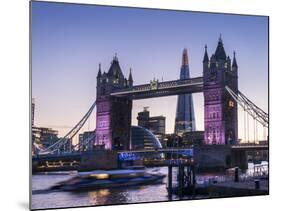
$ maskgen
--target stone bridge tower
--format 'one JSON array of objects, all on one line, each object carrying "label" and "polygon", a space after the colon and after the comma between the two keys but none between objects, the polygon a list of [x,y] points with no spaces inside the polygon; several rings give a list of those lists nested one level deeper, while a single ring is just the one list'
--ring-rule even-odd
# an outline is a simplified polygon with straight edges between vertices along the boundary
[{"label": "stone bridge tower", "polygon": [[116,55],[115,55],[112,62],[110,67],[107,73],[101,71],[101,67],[99,64],[99,69],[97,77],[97,88],[96,109],[97,113],[96,118],[96,140],[95,144],[103,148],[111,150],[128,150],[130,147],[130,136],[131,120],[132,100],[126,98],[114,97],[110,95],[114,90],[122,88],[128,88],[133,86],[133,81],[131,71],[130,72],[128,79],[125,78],[120,67],[118,59]]},{"label": "stone bridge tower", "polygon": [[238,93],[238,68],[234,52],[232,64],[230,57],[226,55],[221,37],[220,36],[215,53],[209,59],[207,51],[207,47],[205,47],[205,53],[203,61],[203,70],[204,86],[203,90],[204,94],[204,128],[205,126],[204,141],[205,144],[235,144],[238,140],[238,127],[237,104],[226,90],[225,86],[230,87],[234,92]]}]

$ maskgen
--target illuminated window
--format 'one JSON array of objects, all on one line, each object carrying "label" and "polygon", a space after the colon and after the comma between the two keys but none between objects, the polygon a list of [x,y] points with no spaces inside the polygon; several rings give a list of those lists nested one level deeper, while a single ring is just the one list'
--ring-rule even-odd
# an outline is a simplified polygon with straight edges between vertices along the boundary
[{"label": "illuminated window", "polygon": [[234,107],[234,102],[231,100],[229,100],[229,104],[228,102],[229,107]]},{"label": "illuminated window", "polygon": [[113,83],[115,84],[119,83],[119,79],[118,78],[114,78],[116,79],[113,79]]}]

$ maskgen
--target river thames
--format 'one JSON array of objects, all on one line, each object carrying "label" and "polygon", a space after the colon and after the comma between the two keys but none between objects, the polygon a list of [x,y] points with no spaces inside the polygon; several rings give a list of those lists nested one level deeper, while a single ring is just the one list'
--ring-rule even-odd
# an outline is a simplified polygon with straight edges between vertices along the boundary
[{"label": "river thames", "polygon": [[[167,177],[163,178],[163,183],[151,185],[135,186],[124,188],[102,189],[90,191],[78,192],[54,191],[45,191],[49,188],[57,183],[68,179],[75,176],[78,173],[74,171],[69,171],[65,172],[57,172],[36,174],[32,176],[32,209],[58,208],[84,206],[106,205],[115,204],[123,204],[147,202],[165,201],[172,200],[180,200],[176,195],[169,199],[166,188]],[[198,175],[196,177],[197,184],[202,184],[214,179],[218,181],[226,179],[224,174],[210,174]],[[147,171],[153,173],[161,173],[167,175],[168,169],[167,167],[159,167],[155,168],[148,168]],[[193,199],[208,198],[208,195],[198,195],[190,197],[184,197],[181,199]],[[253,164],[249,163],[247,171],[245,175],[249,175],[252,174],[253,168]],[[175,182],[176,171],[173,175]]]}]

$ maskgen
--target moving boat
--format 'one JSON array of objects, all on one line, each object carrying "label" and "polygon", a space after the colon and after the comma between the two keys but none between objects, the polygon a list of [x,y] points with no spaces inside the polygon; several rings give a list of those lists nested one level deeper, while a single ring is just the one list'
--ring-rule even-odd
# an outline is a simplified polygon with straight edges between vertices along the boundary
[{"label": "moving boat", "polygon": [[105,171],[101,170],[88,172],[81,172],[76,176],[68,180],[59,183],[52,187],[51,186],[51,190],[77,191],[83,190],[87,190],[92,189],[90,190],[105,188],[125,187],[137,185],[156,184],[162,183],[163,178],[167,175],[161,174],[155,174],[149,173],[142,169],[141,170],[131,169],[123,169],[121,170],[113,170]]}]

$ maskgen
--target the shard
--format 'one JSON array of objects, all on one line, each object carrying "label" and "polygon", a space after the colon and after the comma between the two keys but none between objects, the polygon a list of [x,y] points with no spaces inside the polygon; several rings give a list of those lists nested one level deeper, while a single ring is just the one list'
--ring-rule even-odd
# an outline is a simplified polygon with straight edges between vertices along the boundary
[{"label": "the shard", "polygon": [[[195,120],[193,102],[192,94],[180,94],[182,95],[178,95],[177,106],[176,116],[175,125],[175,133],[179,135],[181,135],[185,132],[195,131]],[[183,50],[182,60],[182,64],[180,74],[180,80],[186,79],[190,78],[189,65],[188,58],[187,49]]]}]

